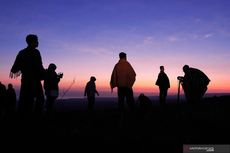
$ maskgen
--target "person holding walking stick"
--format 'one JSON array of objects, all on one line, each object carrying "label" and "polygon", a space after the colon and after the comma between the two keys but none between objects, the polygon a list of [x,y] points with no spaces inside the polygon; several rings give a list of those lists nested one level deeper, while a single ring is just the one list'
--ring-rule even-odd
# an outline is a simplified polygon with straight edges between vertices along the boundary
[{"label": "person holding walking stick", "polygon": [[184,65],[183,68],[183,70],[185,74],[183,77],[179,77],[180,81],[181,81],[182,85],[185,95],[186,98],[188,103],[199,103],[206,92],[207,91],[207,87],[210,81],[210,80],[205,73],[198,69],[187,66],[189,65]]}]

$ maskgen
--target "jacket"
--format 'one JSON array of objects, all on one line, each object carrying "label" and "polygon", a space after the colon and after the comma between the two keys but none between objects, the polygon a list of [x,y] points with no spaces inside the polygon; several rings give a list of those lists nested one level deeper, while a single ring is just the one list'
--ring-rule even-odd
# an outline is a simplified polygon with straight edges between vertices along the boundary
[{"label": "jacket", "polygon": [[133,85],[136,79],[136,74],[130,63],[126,60],[121,58],[115,66],[112,72],[110,83],[110,85],[112,89],[116,87],[125,87],[132,88]]}]

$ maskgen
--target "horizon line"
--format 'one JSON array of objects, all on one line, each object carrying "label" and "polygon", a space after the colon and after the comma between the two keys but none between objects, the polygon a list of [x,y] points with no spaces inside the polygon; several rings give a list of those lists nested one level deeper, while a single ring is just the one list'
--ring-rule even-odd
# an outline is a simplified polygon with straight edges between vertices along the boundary
[{"label": "horizon line", "polygon": [[[230,93],[225,92],[221,93],[217,93],[213,92],[214,93],[206,93],[203,98],[208,98],[218,96],[216,97],[223,96],[230,96]],[[57,98],[57,100],[61,100],[76,99],[86,99],[86,97],[84,96],[67,96],[64,98]],[[117,98],[117,94],[116,96],[112,95],[110,96],[96,96],[96,99],[113,98]],[[178,95],[176,94],[170,94],[166,97],[172,99],[176,99]],[[146,93],[146,96],[152,98],[156,99],[160,96],[156,94],[152,95],[147,95]],[[180,97],[181,99],[185,99],[184,93],[183,95],[181,92]],[[134,94],[134,98],[136,98],[140,95]]]}]

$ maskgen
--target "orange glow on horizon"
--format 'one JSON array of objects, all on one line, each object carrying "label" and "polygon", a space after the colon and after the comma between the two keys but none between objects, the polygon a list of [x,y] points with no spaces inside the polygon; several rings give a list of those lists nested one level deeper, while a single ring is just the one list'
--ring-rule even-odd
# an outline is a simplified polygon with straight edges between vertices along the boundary
[{"label": "orange glow on horizon", "polygon": [[[151,93],[155,94],[159,92],[159,90],[158,86],[152,84],[146,85],[139,84],[135,84],[133,88],[134,92],[142,93],[140,92],[147,93]],[[224,86],[222,84],[216,85],[218,84],[210,84],[208,87],[207,93],[230,93],[230,87]],[[108,83],[104,84],[97,84],[96,82],[97,90],[100,92],[109,92],[111,91],[110,87]],[[79,84],[75,84],[70,88],[73,90],[80,91],[84,91],[85,85],[85,83],[77,83]],[[172,84],[168,91],[169,94],[177,94],[178,90],[178,84],[176,83]],[[62,84],[62,86],[60,86],[60,90],[62,88],[67,89],[70,85],[70,83],[65,83],[67,84]],[[182,88],[182,87],[180,87],[180,89],[183,93]],[[113,90],[116,91],[116,89]]]},{"label": "orange glow on horizon", "polygon": [[[63,92],[69,90],[73,95],[74,97],[75,93],[79,95],[83,95],[85,86],[86,84],[89,80],[89,78],[85,79],[75,79],[75,83],[73,79],[75,78],[72,78],[65,76],[60,82],[59,84],[60,92]],[[155,85],[153,80],[149,80],[145,79],[145,81],[141,81],[137,80],[134,85],[133,89],[135,94],[136,93],[147,93],[150,95],[155,95],[159,93],[159,91],[158,86]],[[224,82],[228,82],[228,81],[227,77],[226,79],[219,79],[216,81],[211,81],[208,87],[207,93],[230,93],[230,86],[229,86]],[[99,93],[110,93],[111,91],[109,84],[109,78],[107,78],[101,79],[99,76],[96,82],[96,86]],[[19,90],[20,88],[21,80],[20,78],[14,79],[7,78],[5,79],[1,79],[1,82],[7,86],[8,83],[12,83],[15,89]],[[178,90],[178,84],[177,80],[173,80],[170,82],[171,86],[168,91],[168,95],[177,94]],[[112,95],[110,96],[116,96],[116,94],[110,94]],[[180,87],[181,91],[182,92],[183,92],[182,87]],[[117,89],[113,89],[115,93]],[[104,94],[100,95],[103,96],[103,95]]]}]

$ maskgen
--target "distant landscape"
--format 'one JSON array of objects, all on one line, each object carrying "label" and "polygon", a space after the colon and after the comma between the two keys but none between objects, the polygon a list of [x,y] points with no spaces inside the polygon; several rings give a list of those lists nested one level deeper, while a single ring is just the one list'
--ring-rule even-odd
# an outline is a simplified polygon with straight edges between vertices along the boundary
[{"label": "distant landscape", "polygon": [[[67,109],[79,109],[84,110],[87,108],[87,101],[86,97],[72,98],[66,98],[68,97],[61,99],[60,97],[57,101],[57,105],[58,110],[61,110],[63,106],[64,108],[65,106],[66,110],[68,106],[72,106]],[[117,97],[102,97],[98,96],[100,97],[96,97],[95,105],[95,109],[114,108],[118,107],[117,106]],[[209,93],[205,94],[204,98],[211,98],[223,96],[229,96],[230,94],[230,93]],[[167,102],[165,103],[177,103],[177,95],[168,95],[167,98]],[[147,96],[152,100],[152,104],[155,105],[159,105],[158,96]],[[180,96],[179,103],[185,103],[186,101],[186,100],[183,94],[181,95]],[[137,96],[135,96],[135,100],[137,104]]]},{"label": "distant landscape", "polygon": [[[226,94],[221,94],[220,96],[214,95],[207,95],[201,103],[190,105],[183,101],[177,104],[175,96],[167,100],[167,105],[163,106],[157,104],[157,97],[150,97],[154,105],[144,112],[138,107],[135,113],[130,113],[127,108],[123,118],[118,111],[116,97],[109,98],[97,97],[95,105],[95,110],[90,118],[87,112],[87,103],[86,99],[67,99],[57,100],[56,105],[56,111],[52,117],[47,117],[44,113],[41,117],[29,116],[27,120],[21,119],[16,116],[1,121],[0,133],[3,147],[10,143],[11,146],[16,146],[18,151],[30,150],[28,146],[36,150],[59,151],[61,150],[67,152],[73,151],[78,152],[93,152],[125,153],[130,152],[134,153],[165,152],[183,152],[183,144],[229,144],[229,117],[230,95]],[[8,150],[14,149],[7,147]]]}]

